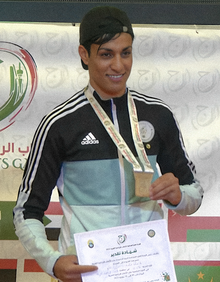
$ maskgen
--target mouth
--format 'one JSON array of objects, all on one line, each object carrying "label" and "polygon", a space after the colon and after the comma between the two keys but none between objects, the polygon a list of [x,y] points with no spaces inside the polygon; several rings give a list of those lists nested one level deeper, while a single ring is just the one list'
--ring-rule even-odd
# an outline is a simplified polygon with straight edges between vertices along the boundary
[{"label": "mouth", "polygon": [[107,75],[110,79],[115,81],[119,81],[123,78],[124,74],[119,74],[121,75]]},{"label": "mouth", "polygon": [[107,75],[111,78],[118,78],[122,77],[122,75]]}]

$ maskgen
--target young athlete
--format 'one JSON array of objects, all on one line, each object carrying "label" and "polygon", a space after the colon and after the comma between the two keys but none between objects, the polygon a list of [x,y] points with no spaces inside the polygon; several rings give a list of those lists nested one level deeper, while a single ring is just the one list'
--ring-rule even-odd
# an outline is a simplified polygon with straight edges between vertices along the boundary
[{"label": "young athlete", "polygon": [[[89,71],[89,81],[85,88],[76,93],[67,101],[57,107],[42,120],[36,131],[20,188],[17,203],[14,209],[14,222],[17,234],[25,248],[46,272],[64,282],[76,282],[81,281],[81,273],[95,271],[97,266],[90,266],[78,265],[76,252],[74,246],[74,233],[122,225],[138,223],[163,218],[163,212],[157,201],[162,200],[167,207],[182,215],[190,214],[196,211],[202,203],[203,190],[194,176],[195,169],[186,152],[178,125],[169,107],[159,99],[147,96],[127,87],[126,83],[131,71],[132,63],[132,45],[134,36],[131,24],[126,14],[122,11],[113,7],[104,6],[94,8],[85,15],[80,26],[80,40],[79,53],[83,67]],[[55,251],[47,240],[42,219],[49,204],[52,190],[57,185],[64,215],[59,240],[59,251]],[[144,183],[151,181],[148,193],[142,195],[142,186],[138,185],[141,176]],[[158,176],[156,164],[161,168]]]}]

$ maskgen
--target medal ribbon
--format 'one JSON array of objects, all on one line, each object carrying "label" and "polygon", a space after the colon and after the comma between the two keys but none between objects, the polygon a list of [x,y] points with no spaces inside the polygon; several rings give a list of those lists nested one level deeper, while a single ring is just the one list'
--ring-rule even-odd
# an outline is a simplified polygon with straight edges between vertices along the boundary
[{"label": "medal ribbon", "polygon": [[116,129],[114,125],[108,116],[92,94],[88,85],[84,90],[85,95],[102,123],[106,130],[117,147],[122,154],[132,165],[135,172],[141,172],[143,171],[151,174],[154,172],[149,161],[146,153],[141,139],[140,134],[137,115],[135,104],[129,90],[128,91],[128,104],[130,123],[131,123],[132,135],[137,153],[141,162],[143,166],[143,169],[120,134]]},{"label": "medal ribbon", "polygon": [[136,150],[138,154],[140,160],[143,166],[144,170],[144,172],[153,173],[154,171],[151,166],[144,148],[143,141],[142,143],[140,132],[137,115],[136,107],[133,99],[131,94],[130,93],[129,89],[128,91],[128,107],[130,120],[132,132],[132,134]]}]

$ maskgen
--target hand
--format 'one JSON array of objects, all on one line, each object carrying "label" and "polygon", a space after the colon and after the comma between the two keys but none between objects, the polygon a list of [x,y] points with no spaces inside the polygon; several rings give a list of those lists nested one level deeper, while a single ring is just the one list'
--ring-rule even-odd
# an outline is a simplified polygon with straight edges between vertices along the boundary
[{"label": "hand", "polygon": [[181,196],[182,197],[179,185],[179,180],[172,174],[174,173],[166,173],[160,177],[155,181],[151,184],[150,191],[150,199],[153,200],[164,200],[170,202],[170,204],[174,205],[178,205],[181,200]]},{"label": "hand", "polygon": [[77,257],[74,255],[64,255],[66,256],[61,256],[56,262],[53,269],[54,273],[55,276],[59,279],[64,282],[81,282],[81,273],[84,273],[94,271],[98,269],[96,266],[88,265],[79,265],[78,262]]}]

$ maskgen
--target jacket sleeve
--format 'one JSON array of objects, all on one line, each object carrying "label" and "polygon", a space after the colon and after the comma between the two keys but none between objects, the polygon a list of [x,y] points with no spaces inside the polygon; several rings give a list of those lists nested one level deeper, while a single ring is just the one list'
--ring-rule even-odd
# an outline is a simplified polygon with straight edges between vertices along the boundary
[{"label": "jacket sleeve", "polygon": [[16,205],[13,211],[16,234],[24,247],[28,252],[38,263],[45,272],[52,276],[53,276],[53,268],[56,261],[61,255],[61,253],[54,250],[47,239],[43,222],[44,211],[48,208],[52,191],[56,185],[57,180],[59,176],[62,162],[62,143],[59,139],[59,132],[51,125],[51,121],[48,116],[42,121],[37,130],[33,139],[30,153],[28,158],[19,192]]},{"label": "jacket sleeve", "polygon": [[45,229],[43,224],[39,220],[33,219],[22,220],[20,223],[16,218],[15,222],[16,230],[16,234],[19,238],[22,244],[27,251],[38,263],[43,270],[51,276],[55,278],[53,271],[54,264],[57,260],[62,254],[59,252],[54,250],[48,241],[45,233]]},{"label": "jacket sleeve", "polygon": [[167,208],[172,210],[181,215],[189,215],[197,211],[201,204],[203,195],[203,190],[198,181],[194,180],[196,181],[191,184],[185,185],[180,185],[180,189],[182,194],[182,197],[180,203],[176,206],[174,206],[169,203],[165,201],[164,200],[165,205]]},{"label": "jacket sleeve", "polygon": [[181,201],[177,206],[173,206],[167,202],[164,203],[168,208],[182,215],[188,215],[194,213],[200,207],[202,200],[204,191],[199,182],[196,178],[196,171],[195,166],[187,154],[181,132],[179,128],[178,122],[176,121],[175,117],[169,109],[165,109],[163,114],[165,115],[163,118],[164,124],[163,122],[160,135],[161,143],[161,148],[160,152],[158,156],[158,162],[162,174],[166,173],[171,172],[179,179],[180,188],[182,195]]}]

